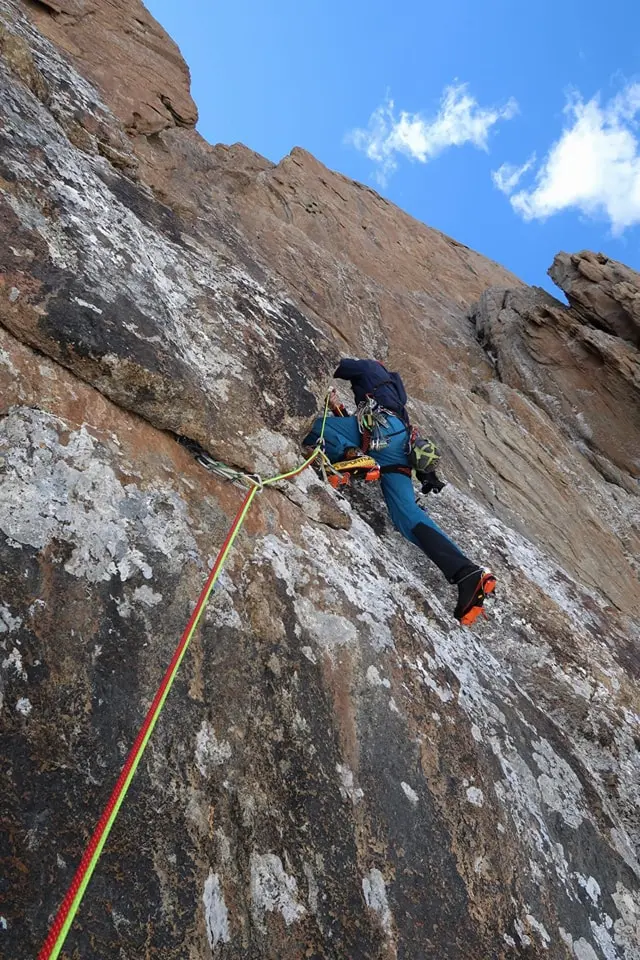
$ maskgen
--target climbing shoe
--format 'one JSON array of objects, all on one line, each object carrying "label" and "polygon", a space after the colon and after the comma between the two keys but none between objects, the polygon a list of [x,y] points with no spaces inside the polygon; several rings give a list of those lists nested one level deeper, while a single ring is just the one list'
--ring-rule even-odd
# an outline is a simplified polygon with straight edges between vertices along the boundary
[{"label": "climbing shoe", "polygon": [[327,482],[335,489],[350,484],[350,473],[345,472],[343,473],[327,473]]},{"label": "climbing shoe", "polygon": [[473,569],[455,580],[458,587],[458,601],[454,612],[454,616],[463,626],[471,626],[483,612],[483,606],[485,598],[494,592],[496,585],[496,578],[489,570],[478,567],[474,567]]}]

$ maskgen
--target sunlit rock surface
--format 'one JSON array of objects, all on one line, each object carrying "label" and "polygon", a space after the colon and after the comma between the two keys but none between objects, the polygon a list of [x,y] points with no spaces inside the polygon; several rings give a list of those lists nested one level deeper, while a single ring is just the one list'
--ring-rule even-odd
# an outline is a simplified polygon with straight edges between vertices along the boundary
[{"label": "sunlit rock surface", "polygon": [[633,328],[640,277],[591,253],[561,260],[554,268],[572,306],[566,307],[296,149],[276,167],[240,145],[209,147],[197,133],[186,68],[175,47],[138,3],[0,1],[0,664],[3,740],[3,902],[0,908],[0,951],[14,960],[33,957],[42,942],[241,499],[242,490],[206,473],[175,439],[185,435],[228,462],[266,475],[299,462],[299,443],[340,355],[376,355],[406,375],[414,416],[443,446],[448,487],[428,506],[468,553],[495,568],[500,588],[488,618],[471,633],[452,620],[453,592],[416,549],[391,529],[375,486],[338,500],[312,473],[258,496],[197,633],[62,952],[66,958],[431,958],[461,960],[525,957],[630,960],[640,957],[638,552],[638,350]]}]

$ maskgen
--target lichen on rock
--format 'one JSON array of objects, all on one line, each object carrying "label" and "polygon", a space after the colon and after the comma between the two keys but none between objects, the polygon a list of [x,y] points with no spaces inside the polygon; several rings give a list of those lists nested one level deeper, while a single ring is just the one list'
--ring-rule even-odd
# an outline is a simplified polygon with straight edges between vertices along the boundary
[{"label": "lichen on rock", "polygon": [[176,435],[241,469],[265,474],[291,468],[340,355],[376,353],[404,375],[415,421],[430,427],[442,448],[449,484],[428,509],[468,554],[494,568],[500,585],[488,619],[471,632],[452,620],[454,592],[416,548],[391,528],[376,484],[338,496],[311,471],[256,496],[179,672],[64,948],[69,956],[195,958],[403,957],[637,960],[640,877],[637,785],[640,780],[638,448],[638,274],[597,254],[560,255],[551,273],[567,293],[569,306],[523,283],[489,260],[409,217],[371,190],[327,169],[300,148],[274,165],[242,146],[209,145],[197,134],[186,67],[174,45],[139,3],[0,0],[0,657],[4,827],[0,841],[7,888],[0,924],[2,954],[23,960],[37,953],[241,501],[243,491],[202,469]]}]

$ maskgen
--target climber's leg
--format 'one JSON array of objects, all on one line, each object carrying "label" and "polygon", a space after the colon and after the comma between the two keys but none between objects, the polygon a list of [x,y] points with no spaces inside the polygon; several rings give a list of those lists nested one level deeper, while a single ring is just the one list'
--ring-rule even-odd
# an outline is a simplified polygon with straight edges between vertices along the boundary
[{"label": "climber's leg", "polygon": [[387,473],[382,476],[381,481],[382,489],[391,518],[395,526],[403,536],[421,548],[425,553],[439,568],[449,582],[456,582],[458,576],[474,568],[473,564],[415,501],[415,495],[411,478],[405,474],[395,473]]},{"label": "climber's leg", "polygon": [[[350,447],[358,447],[361,442],[361,437],[356,416],[346,417],[327,417],[324,434],[325,452],[331,462],[343,460],[345,451]],[[302,442],[302,446],[313,447],[319,439],[322,427],[322,417],[318,417],[314,423],[309,433]]]}]

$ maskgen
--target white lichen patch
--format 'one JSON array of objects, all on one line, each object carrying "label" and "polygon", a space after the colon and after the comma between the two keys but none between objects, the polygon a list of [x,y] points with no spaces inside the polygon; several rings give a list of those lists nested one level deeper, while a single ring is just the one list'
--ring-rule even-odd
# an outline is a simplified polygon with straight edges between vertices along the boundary
[{"label": "white lichen patch", "polygon": [[374,650],[381,651],[392,649],[394,645],[393,634],[392,630],[385,624],[378,619],[370,615],[368,611],[364,611],[358,615],[357,620],[365,626],[368,630]]},{"label": "white lichen patch", "polygon": [[31,713],[33,708],[31,703],[28,698],[19,698],[16,704],[16,711],[27,718]]},{"label": "white lichen patch", "polygon": [[[244,624],[234,604],[234,597],[237,591],[229,571],[223,570],[213,594],[210,599],[205,612],[205,620],[209,623],[213,623],[218,627],[224,626],[240,630]],[[210,569],[215,561],[215,557],[209,557],[206,565]]]},{"label": "white lichen patch", "polygon": [[0,349],[0,364],[4,366],[8,369],[11,374],[17,375],[18,372],[15,367],[7,351],[1,348]]},{"label": "white lichen patch", "polygon": [[245,441],[251,450],[255,451],[254,468],[256,473],[267,477],[297,466],[299,461],[299,452],[292,442],[281,434],[275,433],[262,427],[255,435],[246,437]]},{"label": "white lichen patch", "polygon": [[631,845],[629,838],[624,828],[614,828],[609,831],[609,836],[613,847],[632,870],[638,875],[640,875],[640,864]]},{"label": "white lichen patch", "polygon": [[20,651],[17,647],[13,647],[7,657],[2,660],[2,668],[7,671],[10,671],[18,675],[21,679],[26,680],[27,678],[27,674],[23,667],[22,655]]},{"label": "white lichen patch", "polygon": [[363,894],[367,907],[376,913],[380,924],[387,937],[392,936],[393,918],[389,906],[386,891],[386,887],[383,875],[377,868],[372,868],[362,881]]},{"label": "white lichen patch", "polygon": [[526,931],[526,927],[520,919],[516,919],[514,922],[514,928],[523,947],[528,947],[532,945],[531,939]]},{"label": "white lichen patch", "polygon": [[640,895],[637,891],[630,891],[618,880],[615,892],[612,892],[612,897],[620,916],[613,922],[614,938],[616,945],[627,951],[627,956],[632,956],[633,949],[637,950],[640,943]]},{"label": "white lichen patch", "polygon": [[567,762],[556,754],[548,741],[542,739],[532,745],[534,749],[533,758],[541,772],[538,783],[544,802],[553,810],[559,813],[567,824],[575,828],[579,827],[586,815],[583,805],[583,792],[580,782]]},{"label": "white lichen patch", "polygon": [[[602,922],[599,923],[592,919],[590,922],[591,929],[595,940],[605,960],[619,960],[620,954],[616,945],[617,937],[614,939],[612,935],[613,919],[605,912],[602,916]],[[634,938],[634,944],[638,943],[637,938]]]},{"label": "white lichen patch", "polygon": [[229,839],[221,828],[217,827],[214,832],[216,843],[217,857],[224,863],[229,863],[232,857],[231,850],[231,844]]},{"label": "white lichen patch", "polygon": [[203,839],[208,837],[210,829],[209,814],[209,806],[201,792],[191,791],[188,797],[185,808],[185,815],[187,819],[193,826],[197,832]]},{"label": "white lichen patch", "polygon": [[304,597],[298,597],[295,602],[296,614],[301,625],[321,648],[331,652],[342,646],[348,646],[357,642],[357,632],[353,624],[345,617],[319,608],[311,601]]},{"label": "white lichen patch", "polygon": [[405,795],[410,802],[415,806],[418,804],[419,799],[418,795],[407,782],[402,781],[400,785]]},{"label": "white lichen patch", "polygon": [[481,789],[473,786],[467,787],[466,794],[467,800],[472,804],[478,807],[482,807],[484,804],[484,795]]},{"label": "white lichen patch", "polygon": [[576,960],[600,960],[598,955],[590,944],[583,938],[581,938],[573,943],[573,949]]},{"label": "white lichen patch", "polygon": [[426,668],[422,658],[418,657],[413,665],[408,660],[408,664],[419,673],[423,681],[437,696],[444,703],[450,702],[453,698],[453,692],[448,688],[438,684],[429,671],[428,669],[437,670],[437,665],[432,658],[427,658],[429,669]]},{"label": "white lichen patch", "polygon": [[[284,582],[287,594],[294,599],[296,614],[302,628],[307,631],[320,647],[332,653],[339,645],[357,646],[364,636],[374,649],[378,650],[392,645],[392,635],[387,622],[395,613],[397,601],[388,593],[389,583],[380,580],[380,575],[371,558],[375,556],[370,529],[354,514],[352,530],[346,535],[329,537],[323,530],[304,524],[298,533],[303,547],[287,538],[280,539],[270,534],[262,540],[261,553],[270,562],[277,577]],[[339,536],[340,561],[336,559],[336,540]],[[360,620],[362,627],[354,625],[354,613]],[[360,615],[364,607],[366,614],[364,620]],[[311,581],[314,585],[313,591],[308,590]],[[314,544],[310,551],[307,544]]]},{"label": "white lichen patch", "polygon": [[228,910],[224,898],[219,876],[211,870],[205,882],[202,900],[203,904],[207,937],[212,951],[219,942],[227,943],[231,939],[230,934]]},{"label": "white lichen patch", "polygon": [[367,683],[373,687],[382,686],[388,689],[392,686],[388,678],[384,678],[380,675],[379,671],[375,665],[370,665],[367,670],[366,675]]},{"label": "white lichen patch", "polygon": [[132,921],[123,914],[113,908],[110,912],[110,918],[116,930],[120,933],[122,933],[121,928],[131,926]]},{"label": "white lichen patch", "polygon": [[579,885],[583,888],[594,905],[597,905],[599,899],[601,894],[601,887],[593,876],[586,877],[576,872],[574,875]]},{"label": "white lichen patch", "polygon": [[208,777],[216,767],[222,766],[232,755],[231,745],[226,741],[219,741],[211,724],[204,719],[196,736],[195,759],[196,766],[203,777]]},{"label": "white lichen patch", "polygon": [[531,929],[537,932],[541,940],[543,948],[547,950],[547,945],[551,943],[551,937],[543,924],[535,918],[531,913],[526,914],[526,919]]},{"label": "white lichen patch", "polygon": [[[84,427],[69,432],[64,445],[59,439],[66,426],[58,419],[41,411],[28,408],[14,408],[0,423],[0,448],[7,463],[0,491],[0,530],[19,543],[42,549],[53,540],[68,542],[72,547],[70,558],[65,563],[65,570],[71,574],[95,582],[118,578],[124,581],[139,573],[148,580],[154,573],[144,551],[160,552],[171,569],[180,570],[186,559],[198,557],[195,542],[190,533],[186,504],[169,488],[162,494],[156,490],[144,492],[134,484],[122,485],[111,464],[111,453],[98,443]],[[147,601],[153,596],[150,592],[141,594]]]},{"label": "white lichen patch", "polygon": [[22,619],[17,616],[13,616],[9,608],[6,604],[0,604],[0,634],[10,633],[19,629],[22,624]]},{"label": "white lichen patch", "polygon": [[291,725],[294,732],[300,735],[309,733],[310,729],[309,723],[303,715],[297,710],[295,710],[292,718]]},{"label": "white lichen patch", "polygon": [[143,585],[143,586],[136,588],[133,593],[133,600],[146,606],[153,607],[161,603],[163,599],[162,594],[156,593],[147,585]]},{"label": "white lichen patch", "polygon": [[336,764],[336,770],[340,778],[340,783],[339,790],[344,800],[350,800],[354,806],[358,804],[364,796],[364,791],[360,788],[355,786],[355,781],[353,771],[345,764]]},{"label": "white lichen patch", "polygon": [[562,926],[559,926],[558,931],[561,939],[571,950],[573,953],[573,939],[572,935],[565,930]]},{"label": "white lichen patch", "polygon": [[264,930],[264,917],[266,913],[279,913],[288,926],[301,919],[307,912],[305,907],[298,901],[298,887],[296,879],[285,872],[281,859],[273,853],[259,854],[254,852],[251,856],[251,879],[250,883],[253,920],[259,928]]}]

